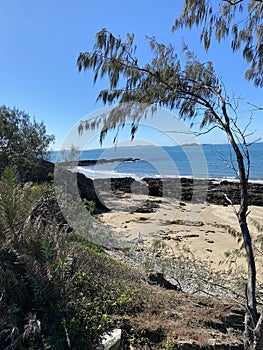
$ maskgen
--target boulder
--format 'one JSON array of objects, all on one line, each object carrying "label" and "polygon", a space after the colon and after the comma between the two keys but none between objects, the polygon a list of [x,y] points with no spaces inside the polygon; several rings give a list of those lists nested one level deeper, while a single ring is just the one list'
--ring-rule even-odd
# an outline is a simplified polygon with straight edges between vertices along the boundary
[{"label": "boulder", "polygon": [[107,210],[107,208],[99,196],[99,190],[98,185],[94,186],[94,183],[92,179],[88,178],[82,173],[76,173],[71,171],[66,167],[60,165],[55,167],[55,180],[54,184],[58,190],[57,193],[65,194],[68,198],[72,198],[73,203],[78,196],[79,198],[94,202],[97,208],[101,210]]},{"label": "boulder", "polygon": [[148,283],[152,285],[159,285],[159,286],[168,290],[173,290],[180,291],[180,288],[176,285],[173,284],[165,278],[163,273],[159,272],[150,272],[148,276]]},{"label": "boulder", "polygon": [[104,333],[101,337],[101,348],[104,350],[120,350],[122,332],[121,329],[112,329],[114,330]]},{"label": "boulder", "polygon": [[19,175],[20,180],[22,183],[31,182],[37,183],[50,182],[53,180],[54,170],[54,164],[44,159],[40,159],[36,158],[37,159],[20,158],[19,164],[17,164]]}]

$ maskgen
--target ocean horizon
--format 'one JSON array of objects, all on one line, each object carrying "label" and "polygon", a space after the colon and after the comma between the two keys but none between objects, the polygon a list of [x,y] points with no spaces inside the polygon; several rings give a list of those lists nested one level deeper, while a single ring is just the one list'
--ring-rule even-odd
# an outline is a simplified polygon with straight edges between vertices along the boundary
[{"label": "ocean horizon", "polygon": [[[101,159],[112,160],[112,162],[87,166],[78,166],[77,171],[82,173],[89,178],[128,177],[132,177],[137,180],[141,180],[146,177],[190,177],[204,179],[234,180],[238,178],[237,165],[234,154],[229,144],[211,144],[195,145],[160,146],[153,146],[149,145],[143,146],[132,146],[104,148],[79,151],[73,154],[69,151],[60,152],[56,151],[51,152],[50,160],[55,163],[67,160],[97,160]],[[263,142],[258,142],[249,146],[250,164],[250,181],[263,183]],[[131,158],[135,161],[125,161],[115,160],[119,159]]]}]

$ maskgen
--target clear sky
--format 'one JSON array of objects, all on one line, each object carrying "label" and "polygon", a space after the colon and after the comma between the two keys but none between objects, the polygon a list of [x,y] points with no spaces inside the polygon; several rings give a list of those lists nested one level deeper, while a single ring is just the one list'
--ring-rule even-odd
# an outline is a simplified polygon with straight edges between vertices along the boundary
[{"label": "clear sky", "polygon": [[[78,73],[76,62],[80,52],[91,51],[94,43],[95,34],[102,28],[106,28],[115,34],[124,37],[127,32],[135,33],[135,41],[138,47],[137,56],[141,62],[145,63],[150,56],[150,52],[145,36],[155,36],[159,42],[171,43],[181,51],[182,38],[204,61],[212,60],[219,75],[222,76],[229,93],[246,98],[250,102],[262,107],[262,89],[254,88],[252,83],[247,82],[242,78],[246,67],[240,53],[232,54],[225,43],[218,45],[214,42],[208,54],[204,53],[198,39],[199,32],[195,29],[174,34],[170,32],[175,18],[179,15],[183,1],[179,0],[153,1],[143,1],[103,0],[99,1],[75,0],[47,0],[43,1],[35,0],[0,0],[0,41],[1,45],[0,54],[0,105],[4,104],[9,107],[15,107],[26,112],[38,121],[43,120],[47,127],[47,133],[56,135],[56,142],[52,149],[58,149],[71,128],[82,119],[103,106],[96,102],[96,97],[100,89],[107,88],[106,82],[101,82],[97,85],[93,86],[91,74]],[[255,139],[263,136],[263,122],[262,111],[254,114],[252,126],[256,130]],[[201,137],[200,142],[211,143],[218,143],[225,142],[225,137],[217,133]],[[241,124],[247,120],[249,113],[245,112],[241,115]]]}]

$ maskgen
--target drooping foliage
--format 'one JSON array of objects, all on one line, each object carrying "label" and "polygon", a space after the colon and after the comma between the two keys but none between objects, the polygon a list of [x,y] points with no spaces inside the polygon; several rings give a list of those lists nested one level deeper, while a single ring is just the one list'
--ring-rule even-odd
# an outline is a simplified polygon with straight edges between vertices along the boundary
[{"label": "drooping foliage", "polygon": [[203,44],[206,50],[208,50],[214,37],[219,42],[228,37],[232,38],[230,44],[233,51],[241,50],[244,58],[250,66],[245,74],[246,79],[253,81],[256,86],[263,87],[263,4],[262,0],[225,0],[221,1],[199,0],[185,0],[181,14],[175,21],[173,28],[174,31],[180,27],[187,27],[192,28],[194,25],[200,27],[200,40]]},{"label": "drooping foliage", "polygon": [[144,117],[142,111],[148,106],[158,105],[177,110],[182,118],[202,118],[201,127],[216,122],[220,128],[221,120],[217,117],[222,113],[221,102],[225,103],[230,102],[219,79],[215,73],[212,62],[201,63],[193,53],[184,45],[185,62],[183,66],[172,45],[166,45],[158,43],[155,38],[148,38],[150,47],[153,53],[152,61],[141,67],[135,55],[136,48],[133,35],[127,34],[127,40],[123,42],[105,29],[96,34],[96,42],[92,52],[79,53],[78,62],[79,71],[94,70],[94,82],[106,76],[109,80],[109,88],[101,91],[97,98],[105,104],[120,102],[117,110],[113,109],[109,115],[103,115],[93,120],[86,121],[79,126],[80,133],[85,128],[95,128],[102,124],[101,139],[105,136],[108,130],[124,124],[127,117],[132,121],[131,133],[136,132],[139,121]]}]

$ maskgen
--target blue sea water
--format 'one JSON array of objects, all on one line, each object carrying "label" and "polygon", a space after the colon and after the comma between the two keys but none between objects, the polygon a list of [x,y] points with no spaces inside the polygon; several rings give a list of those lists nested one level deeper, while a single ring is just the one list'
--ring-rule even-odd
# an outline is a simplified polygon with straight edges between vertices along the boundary
[{"label": "blue sea water", "polygon": [[[76,159],[87,160],[126,158],[133,158],[139,160],[126,162],[117,161],[110,163],[86,167],[78,167],[78,171],[82,172],[88,177],[94,178],[109,177],[118,177],[131,176],[137,179],[141,179],[145,177],[167,177],[172,176],[219,179],[233,179],[237,178],[236,170],[237,166],[233,152],[228,144],[208,144],[204,145],[168,146],[142,146],[105,148],[81,151]],[[250,180],[254,181],[263,182],[263,143],[255,143],[249,146],[250,164]],[[51,157],[51,161],[62,160],[58,152],[52,152]]]}]

